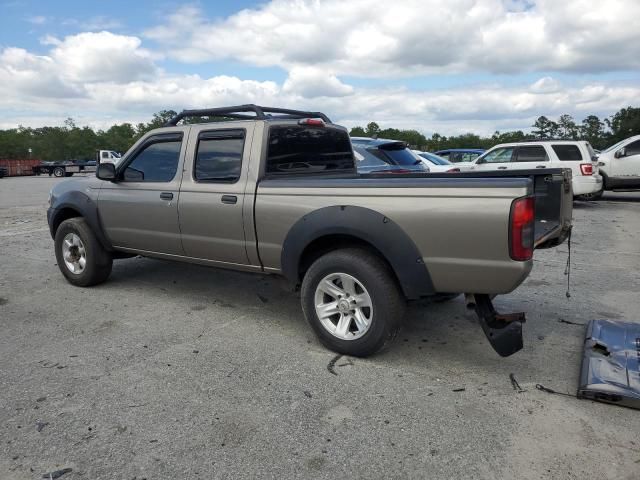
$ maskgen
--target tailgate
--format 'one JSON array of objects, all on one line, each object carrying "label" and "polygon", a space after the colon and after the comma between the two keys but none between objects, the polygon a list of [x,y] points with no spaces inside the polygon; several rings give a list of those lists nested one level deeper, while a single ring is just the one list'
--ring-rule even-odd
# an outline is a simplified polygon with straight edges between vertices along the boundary
[{"label": "tailgate", "polygon": [[535,248],[550,248],[562,243],[569,235],[572,225],[573,194],[571,185],[572,173],[570,169],[556,169],[545,173],[533,175],[536,204],[535,241]]}]

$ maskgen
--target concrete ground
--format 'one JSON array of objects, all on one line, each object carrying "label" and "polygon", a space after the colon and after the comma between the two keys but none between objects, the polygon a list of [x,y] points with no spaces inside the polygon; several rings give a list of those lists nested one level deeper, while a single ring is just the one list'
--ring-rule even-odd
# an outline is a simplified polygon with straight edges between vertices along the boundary
[{"label": "concrete ground", "polygon": [[[74,288],[59,273],[45,219],[47,192],[58,178],[0,178],[0,479],[36,479],[49,472],[71,468],[61,479],[314,478],[637,479],[640,471],[640,411],[536,391],[536,383],[571,394],[576,392],[585,325],[592,318],[640,320],[640,246],[640,193],[606,194],[601,202],[575,202],[571,297],[565,297],[567,245],[535,253],[535,267],[529,279],[513,294],[495,299],[499,310],[528,312],[524,350],[503,360],[489,347],[473,314],[465,309],[461,298],[447,303],[412,305],[397,341],[385,352],[369,359],[338,358],[331,374],[327,367],[336,356],[318,343],[301,316],[298,297],[283,290],[278,279],[139,258],[116,261],[110,281],[92,289]],[[524,391],[514,391],[509,376],[512,372]]]}]

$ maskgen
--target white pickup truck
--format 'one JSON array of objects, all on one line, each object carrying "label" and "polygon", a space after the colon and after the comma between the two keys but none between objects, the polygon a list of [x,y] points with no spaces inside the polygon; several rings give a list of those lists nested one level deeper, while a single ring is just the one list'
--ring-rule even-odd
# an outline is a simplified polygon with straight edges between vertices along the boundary
[{"label": "white pickup truck", "polygon": [[598,166],[599,172],[603,179],[603,189],[596,198],[599,198],[604,190],[635,190],[640,189],[640,135],[636,135],[628,138],[611,146],[600,153],[598,160]]}]

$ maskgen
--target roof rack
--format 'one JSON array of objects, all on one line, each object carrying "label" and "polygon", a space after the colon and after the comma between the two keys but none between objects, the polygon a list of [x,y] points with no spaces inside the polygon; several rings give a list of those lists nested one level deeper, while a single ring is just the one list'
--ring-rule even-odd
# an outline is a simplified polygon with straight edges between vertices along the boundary
[{"label": "roof rack", "polygon": [[[164,125],[167,126],[174,126],[181,120],[187,117],[217,117],[242,120],[290,119],[311,118],[319,118],[328,123],[332,123],[330,119],[322,112],[314,112],[268,107],[264,107],[252,104],[245,105],[204,109],[184,110],[175,116]],[[256,115],[248,115],[238,112],[252,112]],[[277,114],[276,116],[271,114]]]}]

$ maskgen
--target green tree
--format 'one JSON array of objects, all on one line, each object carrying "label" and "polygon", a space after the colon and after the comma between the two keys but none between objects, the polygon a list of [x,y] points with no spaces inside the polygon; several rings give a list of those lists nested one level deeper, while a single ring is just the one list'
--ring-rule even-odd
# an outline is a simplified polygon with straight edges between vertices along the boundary
[{"label": "green tree", "polygon": [[379,125],[375,122],[372,122],[368,123],[365,131],[366,135],[370,137],[377,136],[380,130],[380,129]]},{"label": "green tree", "polygon": [[349,135],[353,137],[362,137],[366,136],[366,132],[365,131],[362,127],[358,126],[357,126],[355,127],[354,127],[350,130]]},{"label": "green tree", "polygon": [[532,132],[535,137],[540,138],[552,138],[557,136],[558,132],[558,124],[555,122],[550,120],[545,116],[540,116],[535,122],[532,126],[535,130]]},{"label": "green tree", "polygon": [[564,114],[559,117],[557,125],[558,127],[558,134],[561,138],[570,139],[574,140],[578,138],[579,134],[579,130],[572,116],[567,114]]},{"label": "green tree", "polygon": [[590,115],[583,119],[580,128],[580,137],[585,140],[586,140],[595,148],[602,149],[606,147],[609,142],[608,135],[605,129],[605,124],[595,115]]},{"label": "green tree", "polygon": [[640,108],[628,107],[620,110],[605,121],[611,130],[611,136],[610,140],[612,144],[634,135],[640,134]]}]

